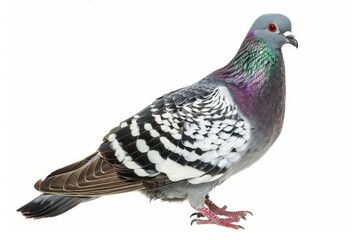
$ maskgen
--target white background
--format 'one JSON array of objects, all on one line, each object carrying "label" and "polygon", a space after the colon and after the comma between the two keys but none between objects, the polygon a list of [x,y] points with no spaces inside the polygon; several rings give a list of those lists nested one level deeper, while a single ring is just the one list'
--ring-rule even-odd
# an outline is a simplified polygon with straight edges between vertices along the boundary
[{"label": "white background", "polygon": [[[116,239],[141,239],[145,238],[170,239],[176,238],[200,239],[318,239],[327,235],[327,239],[359,239],[360,193],[359,118],[359,21],[356,1],[314,1],[308,2],[279,1],[106,1],[9,1],[1,3],[0,59],[1,89],[1,207],[0,217],[2,221],[0,233],[12,239],[19,235],[32,239],[60,239],[79,236],[83,239],[111,238]],[[255,215],[242,224],[246,230],[237,231],[214,226],[190,226],[189,215],[194,211],[187,202],[175,203],[151,202],[139,193],[134,193],[105,197],[83,204],[56,218],[39,220],[26,220],[15,210],[38,195],[32,184],[56,168],[81,159],[96,150],[105,134],[122,120],[137,112],[161,94],[195,82],[214,70],[224,65],[233,57],[252,23],[260,14],[274,12],[286,14],[292,21],[294,33],[299,41],[299,50],[289,45],[283,47],[287,73],[287,109],[284,129],[277,142],[261,161],[227,181],[210,195],[219,205],[226,204],[233,210],[252,210]]]}]

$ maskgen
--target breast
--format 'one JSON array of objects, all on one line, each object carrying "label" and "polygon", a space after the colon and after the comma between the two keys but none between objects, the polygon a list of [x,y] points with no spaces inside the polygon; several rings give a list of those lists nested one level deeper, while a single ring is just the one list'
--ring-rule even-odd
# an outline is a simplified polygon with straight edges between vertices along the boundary
[{"label": "breast", "polygon": [[243,169],[250,166],[264,155],[277,139],[282,129],[284,119],[285,107],[285,99],[286,93],[284,71],[284,67],[280,67],[264,80],[261,86],[251,86],[231,85],[230,87],[233,97],[237,103],[239,111],[250,124],[251,126],[251,138],[247,152],[234,169],[227,175],[231,175],[242,170]]}]

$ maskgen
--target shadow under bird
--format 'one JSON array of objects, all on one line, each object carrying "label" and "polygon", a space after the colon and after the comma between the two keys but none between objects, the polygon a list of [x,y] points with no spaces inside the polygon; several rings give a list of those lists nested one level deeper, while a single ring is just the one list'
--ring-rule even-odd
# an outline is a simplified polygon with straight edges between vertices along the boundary
[{"label": "shadow under bird", "polygon": [[57,216],[84,202],[105,195],[137,191],[142,191],[149,199],[176,200],[187,200],[196,211],[195,216],[191,223],[202,224],[213,224],[237,229],[242,228],[237,222],[251,212],[247,211],[229,211],[225,207],[219,207],[209,199],[209,192],[228,178],[251,165],[264,155],[278,137],[282,129],[285,107],[285,71],[281,48],[285,43],[298,47],[298,43],[291,33],[291,22],[286,16],[279,14],[266,14],[259,17],[252,25],[235,57],[225,66],[213,72],[194,84],[163,95],[139,112],[122,122],[105,136],[97,151],[84,159],[54,171],[44,179],[36,182],[35,188],[43,194],[17,210],[28,218],[41,218]]}]

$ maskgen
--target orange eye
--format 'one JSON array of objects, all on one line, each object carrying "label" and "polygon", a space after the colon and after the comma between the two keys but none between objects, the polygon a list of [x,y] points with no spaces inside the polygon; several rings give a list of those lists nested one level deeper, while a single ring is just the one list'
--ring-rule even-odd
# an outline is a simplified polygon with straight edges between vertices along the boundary
[{"label": "orange eye", "polygon": [[277,28],[276,24],[272,23],[271,22],[268,26],[268,30],[271,32],[275,32],[277,29]]}]

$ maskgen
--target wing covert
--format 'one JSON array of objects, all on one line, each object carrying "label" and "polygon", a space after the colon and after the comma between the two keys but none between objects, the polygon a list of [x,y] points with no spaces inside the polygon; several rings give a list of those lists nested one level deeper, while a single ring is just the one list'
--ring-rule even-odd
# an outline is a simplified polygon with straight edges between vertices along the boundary
[{"label": "wing covert", "polygon": [[194,184],[213,181],[219,178],[237,162],[242,158],[246,151],[250,137],[250,127],[246,120],[241,116],[228,91],[225,87],[207,83],[206,85],[200,83],[174,92],[157,99],[149,106],[137,114],[122,123],[108,134],[99,149],[99,153],[117,169],[121,176],[131,179],[154,177],[163,172],[172,182],[186,180]]}]

